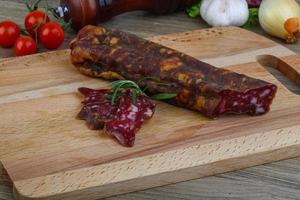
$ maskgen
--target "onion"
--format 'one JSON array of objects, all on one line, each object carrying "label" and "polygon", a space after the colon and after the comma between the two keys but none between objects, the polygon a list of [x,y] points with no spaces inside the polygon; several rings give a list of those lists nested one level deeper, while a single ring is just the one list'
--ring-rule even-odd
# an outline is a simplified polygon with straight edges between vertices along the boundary
[{"label": "onion", "polygon": [[300,8],[298,3],[294,0],[263,0],[260,6],[259,11],[259,21],[261,26],[268,34],[284,39],[289,43],[293,43],[297,42],[297,37],[300,32]]}]

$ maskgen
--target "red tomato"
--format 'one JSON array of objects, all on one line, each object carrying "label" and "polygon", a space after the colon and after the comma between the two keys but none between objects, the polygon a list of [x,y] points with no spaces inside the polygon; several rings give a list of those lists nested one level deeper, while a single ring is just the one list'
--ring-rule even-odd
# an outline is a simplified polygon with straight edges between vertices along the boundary
[{"label": "red tomato", "polygon": [[36,53],[37,47],[36,41],[31,38],[32,37],[26,36],[20,36],[16,41],[14,45],[14,51],[16,56],[21,56],[28,55]]},{"label": "red tomato", "polygon": [[15,41],[19,36],[20,34],[20,30],[19,26],[15,23],[11,21],[4,21],[0,23],[0,45],[5,48],[6,48],[10,47],[14,45]]},{"label": "red tomato", "polygon": [[59,47],[60,47],[64,40],[64,32],[62,28],[58,23],[53,22],[49,22],[45,24],[39,29],[39,38],[41,43],[45,48],[50,49],[55,49]]},{"label": "red tomato", "polygon": [[37,31],[34,29],[38,26],[40,27],[44,24],[50,21],[49,17],[45,14],[45,12],[39,10],[35,10],[27,14],[24,21],[24,25],[28,33],[33,37],[35,37],[35,36],[38,31]]}]

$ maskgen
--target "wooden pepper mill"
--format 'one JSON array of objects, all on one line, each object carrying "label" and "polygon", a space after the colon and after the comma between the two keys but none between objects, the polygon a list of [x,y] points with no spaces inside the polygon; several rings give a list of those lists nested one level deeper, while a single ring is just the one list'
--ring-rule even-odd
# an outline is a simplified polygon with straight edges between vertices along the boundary
[{"label": "wooden pepper mill", "polygon": [[130,11],[139,10],[143,10],[162,14],[167,13],[173,12],[177,10],[181,9],[196,2],[196,0],[61,0],[60,6],[55,9],[56,14],[61,17],[63,17],[66,21],[71,20],[72,26],[75,30],[78,30],[84,26],[89,24],[94,25],[106,21],[115,16],[122,13]]}]

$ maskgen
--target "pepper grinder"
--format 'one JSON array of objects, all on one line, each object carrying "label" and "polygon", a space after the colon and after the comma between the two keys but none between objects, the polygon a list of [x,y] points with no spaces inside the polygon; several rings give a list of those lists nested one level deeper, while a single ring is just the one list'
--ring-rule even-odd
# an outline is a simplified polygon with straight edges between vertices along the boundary
[{"label": "pepper grinder", "polygon": [[89,24],[94,25],[108,20],[115,16],[120,14],[126,12],[137,10],[141,10],[153,12],[163,14],[173,12],[182,9],[186,6],[196,3],[196,0],[61,0],[59,5],[55,10],[56,15],[63,18],[67,21],[71,20],[71,26],[76,30],[78,30],[84,26]]}]

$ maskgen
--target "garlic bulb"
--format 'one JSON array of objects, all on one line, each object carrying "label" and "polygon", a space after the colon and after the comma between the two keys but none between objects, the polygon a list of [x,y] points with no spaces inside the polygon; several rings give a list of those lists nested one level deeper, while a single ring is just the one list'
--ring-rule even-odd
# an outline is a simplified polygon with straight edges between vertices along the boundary
[{"label": "garlic bulb", "polygon": [[300,8],[298,3],[294,0],[263,0],[260,6],[259,11],[259,21],[261,26],[265,31],[271,35],[284,39],[289,43],[293,43],[297,41],[296,35],[300,33]]},{"label": "garlic bulb", "polygon": [[202,0],[200,11],[201,16],[209,25],[214,26],[242,26],[247,20],[249,16],[249,12],[248,7],[246,0]]}]

